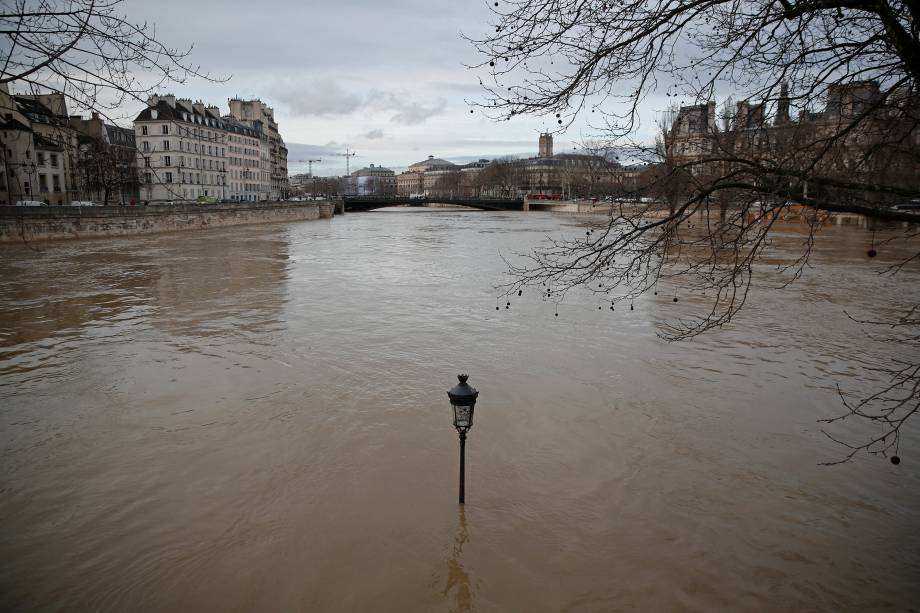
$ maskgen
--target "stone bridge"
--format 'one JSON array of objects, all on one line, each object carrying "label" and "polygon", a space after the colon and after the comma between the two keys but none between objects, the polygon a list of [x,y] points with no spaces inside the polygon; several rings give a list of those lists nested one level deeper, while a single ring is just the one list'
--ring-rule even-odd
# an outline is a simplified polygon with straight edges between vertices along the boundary
[{"label": "stone bridge", "polygon": [[439,204],[458,205],[482,210],[505,211],[520,211],[525,210],[524,199],[476,198],[462,198],[432,197],[416,198],[393,196],[389,197],[367,196],[343,196],[344,211],[351,212],[366,211],[391,206],[416,206],[421,207],[433,204]]}]

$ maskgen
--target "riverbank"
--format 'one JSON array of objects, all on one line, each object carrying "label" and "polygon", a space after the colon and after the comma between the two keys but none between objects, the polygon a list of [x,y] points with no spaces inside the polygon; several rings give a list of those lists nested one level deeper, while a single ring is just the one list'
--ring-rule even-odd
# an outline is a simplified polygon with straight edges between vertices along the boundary
[{"label": "riverbank", "polygon": [[327,201],[311,202],[290,202],[155,206],[60,207],[55,206],[37,207],[0,206],[0,243],[111,237],[166,232],[197,230],[218,227],[278,222],[301,221],[331,218],[334,213],[334,204]]}]

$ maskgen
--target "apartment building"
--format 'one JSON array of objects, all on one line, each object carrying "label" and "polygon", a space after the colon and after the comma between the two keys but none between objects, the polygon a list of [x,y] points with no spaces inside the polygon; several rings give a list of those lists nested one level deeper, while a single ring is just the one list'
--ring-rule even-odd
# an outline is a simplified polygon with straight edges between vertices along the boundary
[{"label": "apartment building", "polygon": [[70,125],[78,134],[79,143],[78,172],[80,199],[108,205],[127,205],[136,204],[139,199],[139,184],[136,142],[134,128],[125,128],[105,123],[95,111],[87,118],[72,115],[69,120]]},{"label": "apartment building", "polygon": [[150,202],[179,201],[203,198],[228,199],[227,163],[228,129],[217,107],[185,99],[177,99],[172,95],[153,95],[148,100],[148,107],[141,112],[134,121],[138,164],[141,177],[141,199]]},{"label": "apartment building", "polygon": [[5,84],[0,89],[0,132],[2,139],[0,154],[3,171],[0,175],[0,204],[12,204],[20,200],[34,200],[54,205],[67,205],[78,196],[76,175],[78,146],[76,133],[69,125],[64,97],[58,94],[38,95],[11,95]]},{"label": "apartment building", "polygon": [[262,201],[271,199],[270,155],[267,140],[264,136],[261,122],[255,122],[251,125],[238,120],[231,115],[225,115],[223,119],[227,132],[227,161],[228,173],[227,177],[229,199],[236,201]]},{"label": "apartment building", "polygon": [[262,143],[266,146],[263,161],[267,162],[267,168],[270,186],[270,199],[275,200],[286,198],[289,192],[287,155],[288,150],[279,132],[278,124],[274,121],[274,110],[259,99],[247,100],[233,98],[229,100],[230,116],[236,120],[252,127],[258,126],[262,133]]}]

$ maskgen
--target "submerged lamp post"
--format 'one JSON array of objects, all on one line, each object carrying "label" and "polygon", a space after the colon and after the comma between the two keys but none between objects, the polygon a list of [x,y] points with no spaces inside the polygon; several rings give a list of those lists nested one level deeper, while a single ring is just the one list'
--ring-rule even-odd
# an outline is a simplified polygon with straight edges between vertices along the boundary
[{"label": "submerged lamp post", "polygon": [[447,392],[453,411],[454,425],[459,434],[460,446],[460,469],[459,492],[459,503],[464,505],[465,499],[465,444],[467,432],[473,426],[473,416],[475,404],[479,391],[467,384],[468,375],[461,373],[458,377],[459,383]]}]

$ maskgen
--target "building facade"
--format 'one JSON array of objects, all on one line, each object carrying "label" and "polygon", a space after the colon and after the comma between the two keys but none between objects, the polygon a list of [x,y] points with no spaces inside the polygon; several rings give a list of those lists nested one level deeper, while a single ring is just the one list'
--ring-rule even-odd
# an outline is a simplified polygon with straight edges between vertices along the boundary
[{"label": "building facade", "polygon": [[135,134],[133,128],[123,128],[104,123],[94,111],[89,119],[76,116],[70,116],[70,124],[78,134],[79,145],[78,172],[80,199],[91,201],[106,205],[127,205],[136,204],[140,197]]},{"label": "building facade", "polygon": [[397,177],[391,169],[371,164],[369,166],[355,171],[349,177],[345,185],[345,194],[358,195],[393,196],[397,194]]},{"label": "building facade", "polygon": [[[774,164],[784,172],[769,178],[777,192],[799,193],[801,198],[823,198],[837,202],[853,199],[880,204],[895,202],[897,197],[876,189],[865,189],[859,186],[880,185],[914,190],[920,165],[916,152],[920,146],[920,130],[916,119],[920,113],[920,100],[909,88],[896,89],[883,93],[878,83],[869,80],[829,85],[825,94],[823,108],[819,110],[801,110],[796,118],[791,118],[788,88],[783,84],[778,98],[772,102],[773,116],[768,116],[766,102],[739,101],[721,127],[715,122],[715,103],[681,107],[670,127],[664,134],[666,164],[673,168],[683,168],[692,176],[712,179],[732,173],[744,177],[751,160],[756,160],[766,178]],[[820,192],[814,180],[822,178]]]},{"label": "building facade", "polygon": [[31,200],[53,205],[68,205],[78,197],[77,169],[79,146],[77,133],[70,125],[64,98],[59,94],[35,95],[11,95],[5,84],[0,89],[0,107],[2,114],[0,129],[3,139],[0,155],[3,166],[2,179],[0,183],[0,202],[10,205],[22,200]]},{"label": "building facade", "polygon": [[270,160],[268,143],[262,131],[262,126],[260,122],[245,123],[236,119],[231,114],[223,117],[227,135],[228,198],[235,201],[262,201],[271,199],[272,188],[269,168]]},{"label": "building facade", "polygon": [[134,121],[138,165],[141,178],[141,199],[150,202],[185,201],[199,199],[228,199],[227,162],[228,131],[216,106],[205,106],[203,102],[176,98],[171,95],[153,95],[148,100],[148,107],[141,112]]},{"label": "building facade", "polygon": [[267,171],[270,188],[269,198],[273,200],[285,199],[289,194],[288,171],[288,150],[280,134],[278,125],[275,120],[273,108],[268,106],[259,99],[247,100],[232,97],[229,101],[230,115],[236,120],[255,128],[257,123],[262,133],[263,143],[266,148],[261,161],[265,163],[265,167],[259,170]]}]

